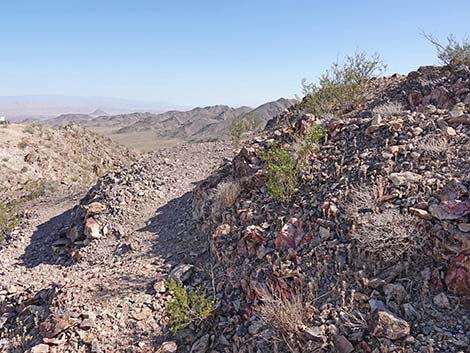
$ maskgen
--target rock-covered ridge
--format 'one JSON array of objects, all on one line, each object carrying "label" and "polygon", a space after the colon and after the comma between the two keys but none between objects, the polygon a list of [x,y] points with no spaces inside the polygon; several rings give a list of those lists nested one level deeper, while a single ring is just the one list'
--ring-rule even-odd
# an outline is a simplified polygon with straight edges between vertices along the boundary
[{"label": "rock-covered ridge", "polygon": [[[268,130],[243,149],[234,159],[200,185],[195,194],[195,213],[203,230],[209,234],[211,252],[216,260],[215,286],[221,309],[216,315],[219,324],[196,333],[214,335],[210,345],[215,351],[224,351],[224,343],[254,351],[302,351],[377,352],[382,351],[415,352],[421,351],[462,352],[470,345],[468,306],[470,298],[470,199],[470,70],[464,66],[453,72],[444,67],[424,67],[407,75],[370,81],[370,100],[364,107],[344,114],[319,119],[303,112],[301,106],[293,108],[268,123]],[[282,205],[268,195],[265,185],[265,164],[260,155],[276,140],[290,150],[314,122],[329,131],[301,176],[301,181],[291,202]],[[304,302],[304,309],[311,313],[296,333],[282,337],[273,324],[260,319],[259,308],[266,300],[266,292],[290,305],[297,296],[315,298]],[[242,190],[236,204],[214,214],[213,199],[224,183],[236,184]],[[278,340],[274,346],[267,342]]]},{"label": "rock-covered ridge", "polygon": [[133,152],[109,139],[96,134],[77,125],[68,125],[55,129],[42,126],[33,126],[12,124],[1,127],[0,136],[0,189],[9,191],[0,195],[0,201],[5,201],[4,198],[16,198],[28,192],[34,192],[40,185],[51,184],[56,186],[76,184],[89,185],[108,170],[118,168],[136,158]]}]

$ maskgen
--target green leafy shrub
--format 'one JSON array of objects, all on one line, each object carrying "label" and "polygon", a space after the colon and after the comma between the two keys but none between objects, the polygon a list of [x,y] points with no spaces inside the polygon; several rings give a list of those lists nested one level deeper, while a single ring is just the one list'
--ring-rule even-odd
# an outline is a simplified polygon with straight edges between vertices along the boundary
[{"label": "green leafy shrub", "polygon": [[311,112],[317,115],[321,115],[339,110],[350,109],[355,107],[366,99],[366,94],[367,82],[373,77],[383,72],[386,68],[386,66],[377,54],[372,55],[369,59],[365,53],[357,53],[353,56],[347,56],[343,63],[335,63],[322,75],[317,83],[313,83],[309,82],[305,79],[302,80],[302,86],[303,92],[306,97],[305,104],[307,109]]},{"label": "green leafy shrub", "polygon": [[242,114],[237,116],[232,120],[228,130],[230,138],[235,148],[239,147],[242,135],[250,131],[254,131],[260,127],[260,121],[255,118],[253,113],[249,113],[247,114]]},{"label": "green leafy shrub", "polygon": [[326,130],[315,124],[313,124],[302,139],[298,143],[298,152],[296,157],[285,148],[277,144],[271,145],[268,150],[262,153],[261,157],[267,164],[267,180],[266,184],[269,194],[282,202],[289,200],[294,192],[297,182],[297,177],[304,167],[310,154],[318,151],[318,141],[327,134]]},{"label": "green leafy shrub", "polygon": [[261,156],[267,163],[267,180],[266,184],[269,194],[273,197],[283,202],[287,201],[292,195],[296,186],[296,179],[298,171],[298,167],[297,162],[290,152],[285,148],[277,144],[272,144]]},{"label": "green leafy shrub", "polygon": [[10,203],[6,204],[0,202],[0,242],[4,240],[5,236],[15,229],[21,222],[21,218],[18,214],[18,206],[14,204]]},{"label": "green leafy shrub", "polygon": [[199,289],[197,289],[189,293],[187,289],[182,282],[173,280],[166,280],[165,285],[172,293],[174,298],[166,306],[166,312],[169,318],[170,330],[174,336],[180,329],[181,329],[196,321],[201,321],[206,319],[212,312],[214,308],[214,302],[206,299],[205,294],[201,293]]},{"label": "green leafy shrub", "polygon": [[461,42],[457,41],[455,37],[452,34],[447,37],[447,43],[441,43],[431,35],[423,33],[424,37],[436,47],[438,59],[444,64],[454,68],[459,66],[463,64],[469,66],[470,64],[470,41],[468,38],[464,38]]}]

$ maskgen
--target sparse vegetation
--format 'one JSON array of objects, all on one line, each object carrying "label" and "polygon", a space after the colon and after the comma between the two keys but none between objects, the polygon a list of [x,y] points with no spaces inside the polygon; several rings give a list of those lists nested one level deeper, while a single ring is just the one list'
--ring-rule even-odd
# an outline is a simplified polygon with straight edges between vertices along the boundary
[{"label": "sparse vegetation", "polygon": [[426,239],[425,234],[422,230],[418,221],[414,216],[399,213],[398,211],[390,209],[380,213],[374,213],[362,215],[358,222],[356,229],[351,234],[352,238],[357,242],[359,249],[371,259],[376,265],[377,260],[384,264],[390,264],[398,261],[406,256],[411,256],[415,254],[426,245]]},{"label": "sparse vegetation", "polygon": [[169,320],[171,333],[175,335],[179,330],[194,322],[205,320],[212,312],[214,307],[214,303],[206,298],[205,294],[196,289],[189,293],[187,288],[182,283],[171,279],[165,282],[165,286],[172,292],[173,300],[167,303],[166,310]]},{"label": "sparse vegetation", "polygon": [[2,242],[8,234],[12,232],[21,222],[21,218],[18,214],[18,205],[11,203],[4,203],[0,202],[0,242]]},{"label": "sparse vegetation", "polygon": [[470,40],[464,37],[460,43],[452,34],[447,37],[447,43],[443,43],[439,41],[431,35],[423,32],[422,35],[431,43],[435,46],[437,53],[438,58],[443,64],[448,65],[453,68],[455,68],[461,65],[465,65],[470,66]]},{"label": "sparse vegetation", "polygon": [[23,131],[23,132],[33,135],[34,133],[34,127],[30,125],[29,125],[27,126],[26,126],[24,130]]},{"label": "sparse vegetation", "polygon": [[288,201],[291,197],[295,190],[297,182],[297,177],[304,167],[307,162],[309,156],[317,151],[318,147],[318,141],[327,134],[326,130],[314,124],[313,124],[302,139],[299,139],[296,145],[296,150],[294,154],[290,153],[288,149],[276,143],[271,145],[268,150],[261,154],[261,158],[267,162],[267,180],[266,185],[271,196],[283,202]]},{"label": "sparse vegetation", "polygon": [[402,104],[397,102],[389,102],[376,106],[372,111],[374,115],[379,115],[383,117],[388,117],[401,115],[404,109],[404,108]]},{"label": "sparse vegetation", "polygon": [[23,140],[22,141],[18,143],[17,147],[23,150],[29,145],[27,141]]},{"label": "sparse vegetation", "polygon": [[229,182],[225,182],[218,185],[215,193],[212,197],[212,215],[216,217],[218,215],[226,209],[234,205],[239,195],[241,190],[240,183],[235,181],[231,181]]},{"label": "sparse vegetation", "polygon": [[287,337],[300,336],[307,327],[310,316],[310,309],[311,305],[301,294],[293,294],[290,298],[286,298],[272,295],[271,293],[263,293],[261,300],[262,304],[257,309],[257,313],[261,320],[270,326],[286,339]]},{"label": "sparse vegetation", "polygon": [[313,83],[309,82],[305,79],[302,80],[302,85],[303,93],[306,97],[306,106],[309,111],[319,116],[324,114],[346,109],[350,109],[355,107],[366,99],[366,91],[367,83],[372,77],[381,73],[385,70],[386,66],[377,54],[372,55],[369,59],[365,53],[356,53],[355,55],[346,57],[343,63],[335,63],[322,75],[317,83]]},{"label": "sparse vegetation", "polygon": [[423,151],[427,153],[431,156],[436,156],[444,152],[446,152],[449,146],[448,140],[446,136],[439,134],[435,134],[433,135],[428,135],[422,138],[419,142],[418,147]]},{"label": "sparse vegetation", "polygon": [[230,138],[235,148],[239,147],[241,141],[241,137],[246,133],[258,129],[260,126],[260,121],[256,120],[253,113],[247,113],[249,114],[240,115],[236,116],[232,121],[228,129]]},{"label": "sparse vegetation", "polygon": [[343,205],[345,211],[345,215],[351,219],[355,219],[361,214],[371,212],[376,212],[385,193],[384,186],[382,180],[378,180],[370,186],[356,187],[352,189],[349,193],[348,197]]},{"label": "sparse vegetation", "polygon": [[273,144],[261,156],[267,163],[267,180],[266,184],[269,194],[273,197],[283,202],[287,201],[292,195],[296,186],[296,179],[298,170],[298,166],[297,162],[288,150],[279,144]]}]

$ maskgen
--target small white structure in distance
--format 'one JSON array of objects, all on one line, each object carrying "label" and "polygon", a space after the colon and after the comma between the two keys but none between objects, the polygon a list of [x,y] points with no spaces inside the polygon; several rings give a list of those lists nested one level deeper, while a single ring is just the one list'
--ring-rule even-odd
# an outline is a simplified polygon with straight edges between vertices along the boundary
[{"label": "small white structure in distance", "polygon": [[6,118],[7,117],[1,116],[0,117],[0,125],[6,125],[8,122]]}]

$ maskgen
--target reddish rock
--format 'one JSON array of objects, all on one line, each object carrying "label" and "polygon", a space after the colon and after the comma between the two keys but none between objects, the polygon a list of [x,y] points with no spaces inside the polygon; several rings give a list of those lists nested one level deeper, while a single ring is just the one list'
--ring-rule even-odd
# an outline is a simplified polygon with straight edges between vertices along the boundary
[{"label": "reddish rock", "polygon": [[429,208],[430,213],[436,218],[443,220],[451,220],[458,219],[465,216],[470,213],[470,201],[450,200],[446,200],[448,201],[443,201],[439,204],[435,205],[431,205]]},{"label": "reddish rock", "polygon": [[240,255],[244,254],[255,255],[259,254],[259,248],[261,244],[265,242],[266,239],[260,234],[263,230],[260,227],[252,225],[247,227],[244,234],[243,238],[238,242],[237,247],[237,253]]},{"label": "reddish rock", "polygon": [[445,282],[449,290],[461,298],[463,303],[467,306],[470,306],[470,249],[463,251],[462,252],[451,258],[447,271],[447,274],[445,278]]},{"label": "reddish rock", "polygon": [[398,317],[391,312],[385,309],[379,309],[373,312],[371,321],[369,326],[369,330],[372,336],[383,337],[393,340],[399,339],[407,336],[410,332],[410,327],[408,323],[404,320]]},{"label": "reddish rock", "polygon": [[337,336],[335,336],[333,340],[334,342],[335,349],[340,353],[352,353],[354,350],[354,348],[350,341],[345,337],[341,335]]},{"label": "reddish rock", "polygon": [[301,244],[308,242],[311,238],[310,234],[306,234],[303,229],[303,222],[294,217],[289,219],[288,223],[283,226],[281,230],[278,234],[275,240],[275,245],[277,249],[284,248],[295,248]]},{"label": "reddish rock", "polygon": [[408,96],[408,100],[409,104],[413,107],[418,107],[416,106],[420,105],[423,100],[423,96],[422,96],[421,92],[417,91],[411,91]]},{"label": "reddish rock", "polygon": [[89,218],[85,220],[84,233],[89,240],[97,239],[101,237],[101,227],[99,223],[93,218]]},{"label": "reddish rock", "polygon": [[413,214],[417,216],[422,219],[427,220],[432,220],[433,218],[426,210],[415,208],[410,208],[409,211]]}]

